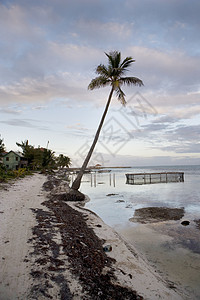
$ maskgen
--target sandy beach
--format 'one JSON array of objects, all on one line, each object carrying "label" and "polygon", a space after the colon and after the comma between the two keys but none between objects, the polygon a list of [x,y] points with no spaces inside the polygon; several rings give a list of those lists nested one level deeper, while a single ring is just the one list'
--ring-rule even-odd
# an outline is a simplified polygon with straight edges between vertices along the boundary
[{"label": "sandy beach", "polygon": [[[129,245],[112,229],[103,222],[97,215],[86,209],[79,203],[65,202],[63,196],[67,189],[67,183],[41,174],[34,174],[11,184],[3,186],[0,191],[0,296],[0,300],[29,299],[122,299],[121,295],[124,295],[123,299],[189,299],[186,295],[174,289],[173,283],[166,282],[161,278],[136,249]],[[112,250],[108,252],[103,251],[106,245],[112,246]],[[42,186],[47,181],[45,190]]]}]

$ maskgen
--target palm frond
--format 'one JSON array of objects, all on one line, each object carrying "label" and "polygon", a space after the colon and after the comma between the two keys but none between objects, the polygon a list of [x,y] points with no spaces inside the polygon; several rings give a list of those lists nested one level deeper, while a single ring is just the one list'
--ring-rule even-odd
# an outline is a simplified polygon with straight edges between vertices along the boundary
[{"label": "palm frond", "polygon": [[129,85],[127,86],[135,85],[142,86],[143,84],[142,80],[138,79],[140,78],[134,77],[121,77],[120,80],[121,83],[124,84]]},{"label": "palm frond", "polygon": [[119,85],[115,90],[117,95],[118,100],[122,103],[121,104],[125,106],[126,102],[125,98],[125,94],[121,89]]},{"label": "palm frond", "polygon": [[109,53],[104,53],[107,55],[108,59],[108,68],[106,68],[110,70],[110,72],[111,76],[118,77],[118,78],[122,76],[127,70],[134,61],[135,63],[135,60],[131,57],[126,57],[121,64],[121,53],[117,51],[113,51],[108,54]]},{"label": "palm frond", "polygon": [[111,81],[111,80],[103,76],[99,76],[91,80],[90,84],[88,85],[88,89],[92,90],[98,88],[104,87],[110,85]]},{"label": "palm frond", "polygon": [[105,65],[101,64],[98,66],[97,65],[96,72],[96,73],[100,75],[101,76],[109,77],[109,71],[107,67]]},{"label": "palm frond", "polygon": [[111,53],[107,54],[109,53],[105,53],[108,58],[108,68],[111,69],[113,68],[113,59]]},{"label": "palm frond", "polygon": [[114,55],[114,60],[115,66],[113,67],[118,68],[120,67],[121,57],[121,53],[120,52],[116,52],[115,57]]},{"label": "palm frond", "polygon": [[123,61],[120,66],[121,68],[126,69],[134,62],[136,61],[131,57],[126,57]]},{"label": "palm frond", "polygon": [[112,85],[116,92],[117,92],[118,98],[122,103],[123,104],[125,104],[125,97],[124,99],[125,94],[123,92],[120,87],[122,85],[135,85],[142,86],[143,84],[142,80],[136,77],[125,77],[124,75],[130,65],[135,61],[131,56],[127,57],[121,62],[121,53],[117,51],[112,51],[108,53],[105,53],[108,58],[108,65],[101,64],[96,68],[96,72],[99,76],[93,79],[90,83],[88,87],[88,89],[92,90],[96,88],[106,87],[104,86]]},{"label": "palm frond", "polygon": [[121,53],[117,51],[112,51],[110,52],[108,53],[110,54],[105,53],[108,58],[108,66],[109,66],[114,69],[117,68],[119,68],[121,59]]}]

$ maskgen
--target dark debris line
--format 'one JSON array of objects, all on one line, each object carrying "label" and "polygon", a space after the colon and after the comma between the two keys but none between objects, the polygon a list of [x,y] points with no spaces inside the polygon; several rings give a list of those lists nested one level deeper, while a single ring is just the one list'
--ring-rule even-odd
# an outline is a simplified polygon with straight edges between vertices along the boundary
[{"label": "dark debris line", "polygon": [[[50,291],[52,285],[56,283],[60,289],[59,300],[74,299],[63,273],[65,270],[65,262],[59,258],[59,253],[61,245],[63,251],[70,266],[70,270],[79,281],[82,287],[84,295],[79,299],[87,300],[91,299],[96,300],[107,300],[144,299],[135,292],[110,281],[115,278],[112,269],[112,264],[114,260],[108,257],[103,250],[103,241],[99,239],[91,228],[87,226],[86,221],[87,216],[70,207],[65,201],[63,201],[61,195],[54,195],[50,194],[49,199],[42,204],[50,210],[46,211],[40,209],[34,210],[38,224],[33,229],[33,237],[30,241],[34,246],[34,250],[32,254],[37,257],[31,273],[33,277],[38,279],[38,284],[33,286],[31,293],[32,299],[39,299],[40,295],[47,298],[52,299]],[[61,244],[57,244],[53,239],[56,228],[59,229],[62,239]],[[101,273],[106,265],[110,271],[106,274]]]},{"label": "dark debris line", "polygon": [[36,217],[38,224],[32,228],[33,236],[29,241],[29,242],[33,243],[33,251],[31,254],[32,257],[31,262],[34,258],[34,262],[32,265],[32,269],[31,274],[34,279],[36,283],[32,288],[30,294],[30,299],[38,299],[42,296],[48,299],[54,299],[51,295],[50,290],[53,286],[53,284],[57,284],[60,290],[60,299],[64,300],[68,300],[73,299],[68,286],[67,282],[62,274],[65,269],[63,266],[65,262],[59,259],[60,244],[59,246],[53,239],[55,232],[56,225],[56,221],[52,213],[45,211],[41,209],[32,209],[36,215]]}]

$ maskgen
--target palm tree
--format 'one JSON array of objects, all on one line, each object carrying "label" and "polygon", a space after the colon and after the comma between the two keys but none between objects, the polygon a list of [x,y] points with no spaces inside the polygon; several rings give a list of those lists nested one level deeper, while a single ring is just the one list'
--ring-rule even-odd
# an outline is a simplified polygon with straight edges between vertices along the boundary
[{"label": "palm tree", "polygon": [[71,159],[69,157],[65,156],[62,154],[61,153],[57,159],[57,164],[62,170],[65,166],[66,167],[68,168],[71,164]]},{"label": "palm tree", "polygon": [[111,90],[109,95],[105,109],[103,114],[98,128],[93,142],[89,151],[77,176],[72,185],[72,189],[78,190],[80,186],[82,177],[87,166],[99,137],[109,106],[114,92],[115,92],[119,101],[124,105],[126,104],[125,95],[121,88],[122,85],[134,85],[143,86],[143,81],[136,77],[124,77],[124,74],[135,60],[131,57],[127,57],[121,62],[121,52],[113,51],[109,53],[109,54],[105,53],[108,58],[108,66],[101,64],[96,68],[96,73],[99,75],[91,81],[88,87],[88,89],[92,90],[96,88],[106,87],[107,86],[111,86]]}]

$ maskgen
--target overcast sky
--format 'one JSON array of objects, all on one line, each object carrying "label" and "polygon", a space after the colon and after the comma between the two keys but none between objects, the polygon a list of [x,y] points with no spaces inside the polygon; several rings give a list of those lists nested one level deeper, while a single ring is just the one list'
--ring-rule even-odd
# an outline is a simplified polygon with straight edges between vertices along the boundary
[{"label": "overcast sky", "polygon": [[109,94],[109,87],[101,90],[88,91],[87,86],[96,75],[95,68],[99,63],[108,63],[104,53],[116,50],[121,52],[123,58],[130,55],[136,60],[127,75],[139,77],[144,83],[144,87],[123,88],[126,95],[127,105],[124,109],[114,96],[98,145],[90,163],[106,165],[125,165],[200,164],[200,41],[199,37],[200,27],[200,0],[194,0],[45,0],[30,0],[0,1],[0,133],[8,150],[20,150],[15,143],[28,139],[30,144],[35,146],[48,147],[58,154],[62,153],[71,157],[75,165],[80,164],[93,138]]}]

